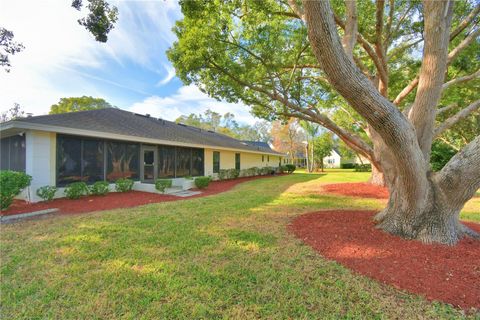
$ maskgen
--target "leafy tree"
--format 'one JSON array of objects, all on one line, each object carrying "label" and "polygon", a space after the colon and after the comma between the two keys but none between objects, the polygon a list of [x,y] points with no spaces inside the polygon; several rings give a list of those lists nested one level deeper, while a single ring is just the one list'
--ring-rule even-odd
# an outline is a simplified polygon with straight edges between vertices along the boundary
[{"label": "leafy tree", "polygon": [[273,148],[278,151],[287,154],[292,161],[295,161],[297,158],[297,154],[304,153],[305,145],[303,142],[305,141],[305,136],[301,130],[297,119],[291,118],[285,123],[278,121],[273,122],[271,132]]},{"label": "leafy tree", "polygon": [[88,96],[79,97],[61,98],[57,104],[52,105],[50,109],[50,114],[56,114],[72,112],[91,110],[107,108],[111,108],[113,106],[102,98],[95,98]]},{"label": "leafy tree", "polygon": [[23,117],[25,114],[25,113],[22,107],[18,103],[14,103],[13,107],[6,111],[1,113],[0,118],[0,123],[1,123],[16,119],[17,118]]},{"label": "leafy tree", "polygon": [[20,43],[13,41],[14,36],[13,32],[6,29],[0,26],[0,66],[4,68],[7,73],[10,72],[11,63],[10,62],[9,56],[17,53],[22,51],[25,47]]},{"label": "leafy tree", "polygon": [[323,160],[324,158],[329,156],[331,153],[334,147],[334,140],[331,132],[326,132],[314,138],[313,143],[315,147],[314,150],[314,156],[317,162],[321,164],[321,169],[323,173],[324,170],[324,164]]},{"label": "leafy tree", "polygon": [[447,144],[440,141],[434,141],[432,145],[432,149],[431,160],[430,159],[432,170],[435,171],[440,171],[456,153],[457,151],[453,148]]},{"label": "leafy tree", "polygon": [[[307,142],[307,152],[306,156],[307,164],[307,169],[309,172],[313,172],[315,168],[315,158],[314,154],[315,146],[314,141],[318,133],[320,128],[318,124],[311,122],[302,120],[301,122],[300,120],[300,125],[303,129],[305,131]],[[322,164],[322,171],[323,169],[323,162]]]},{"label": "leafy tree", "polygon": [[[78,20],[78,23],[83,26],[94,36],[97,41],[102,42],[106,42],[108,39],[108,33],[113,29],[118,17],[118,10],[115,6],[111,6],[106,0],[85,0],[89,3],[86,6],[88,12],[87,16]],[[84,2],[83,0],[72,0],[72,7],[80,11],[82,9]]]},{"label": "leafy tree", "polygon": [[270,125],[265,121],[260,121],[251,126],[247,124],[243,125],[239,125],[235,119],[234,114],[228,112],[222,116],[222,115],[209,109],[205,111],[204,115],[200,114],[195,114],[183,115],[177,118],[175,122],[197,127],[205,130],[209,130],[227,135],[240,140],[257,141],[270,142]]},{"label": "leafy tree", "polygon": [[255,114],[269,120],[295,118],[318,123],[334,133],[347,145],[372,163],[376,182],[385,182],[391,193],[387,207],[376,216],[379,228],[402,237],[454,245],[462,236],[476,234],[458,221],[458,212],[480,186],[480,144],[480,138],[476,135],[439,173],[431,174],[430,162],[432,141],[479,109],[478,91],[470,90],[457,112],[441,122],[436,121],[445,111],[449,98],[445,93],[459,92],[478,79],[480,63],[478,58],[480,29],[477,23],[480,7],[477,2],[395,1],[338,1],[265,1],[181,1],[184,18],[174,27],[178,40],[167,53],[184,83],[195,83],[211,96],[233,102],[241,101],[253,107]]}]

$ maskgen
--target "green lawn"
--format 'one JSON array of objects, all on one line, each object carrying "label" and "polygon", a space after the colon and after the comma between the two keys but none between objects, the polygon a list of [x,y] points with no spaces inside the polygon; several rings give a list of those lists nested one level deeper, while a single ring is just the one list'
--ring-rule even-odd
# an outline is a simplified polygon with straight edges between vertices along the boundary
[{"label": "green lawn", "polygon": [[[140,319],[180,318],[185,319],[210,318],[240,319],[259,318],[277,319],[350,318],[462,318],[462,313],[444,304],[428,302],[418,296],[405,293],[355,274],[333,262],[325,260],[286,231],[286,226],[293,217],[302,213],[329,208],[350,208],[373,209],[382,207],[385,201],[321,195],[318,191],[320,184],[345,181],[366,181],[368,173],[328,171],[324,174],[296,174],[244,183],[226,193],[203,198],[72,216],[62,216],[1,226],[1,319]],[[480,202],[478,197],[468,207],[466,218],[479,221]]]}]

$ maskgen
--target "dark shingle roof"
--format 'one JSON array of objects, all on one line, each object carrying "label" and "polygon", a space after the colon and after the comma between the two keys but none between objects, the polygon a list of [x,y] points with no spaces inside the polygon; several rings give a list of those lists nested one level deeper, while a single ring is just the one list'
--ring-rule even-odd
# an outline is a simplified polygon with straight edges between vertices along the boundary
[{"label": "dark shingle roof", "polygon": [[214,147],[232,148],[241,150],[281,154],[271,149],[268,145],[260,144],[248,143],[229,137],[225,135],[169,121],[141,115],[115,108],[107,108],[96,110],[84,111],[52,115],[37,116],[17,119],[14,121],[36,124],[61,127],[107,133],[125,135],[144,138],[155,139],[191,144],[195,144]]},{"label": "dark shingle roof", "polygon": [[259,141],[254,141],[242,140],[247,144],[252,146],[256,146],[258,147],[271,149],[268,143],[267,142]]}]

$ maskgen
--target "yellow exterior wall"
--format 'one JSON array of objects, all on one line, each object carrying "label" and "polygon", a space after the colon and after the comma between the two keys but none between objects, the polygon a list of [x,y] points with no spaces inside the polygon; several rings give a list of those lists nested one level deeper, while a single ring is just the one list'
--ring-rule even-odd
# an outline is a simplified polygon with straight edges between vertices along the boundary
[{"label": "yellow exterior wall", "polygon": [[213,151],[220,151],[220,169],[231,169],[235,168],[235,154],[240,153],[240,170],[256,167],[278,167],[279,161],[279,156],[272,156],[264,155],[264,160],[262,163],[262,154],[250,153],[246,152],[238,152],[221,150],[209,149],[205,149],[205,176],[213,176]]}]

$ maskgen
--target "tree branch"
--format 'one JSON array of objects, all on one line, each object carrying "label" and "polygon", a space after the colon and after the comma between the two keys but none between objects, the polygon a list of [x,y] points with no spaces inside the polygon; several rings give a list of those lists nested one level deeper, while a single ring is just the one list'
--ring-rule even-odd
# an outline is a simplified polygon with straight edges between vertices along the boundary
[{"label": "tree branch", "polygon": [[447,106],[437,109],[436,115],[439,115],[449,110],[458,106],[458,104],[456,103],[452,103],[454,104],[451,104]]},{"label": "tree branch", "polygon": [[477,78],[480,78],[480,69],[475,72],[475,73],[465,76],[458,78],[453,79],[443,84],[442,89],[443,90],[445,90],[451,86],[456,85],[460,83],[466,82]]},{"label": "tree branch", "polygon": [[448,64],[449,64],[457,57],[459,53],[471,44],[480,34],[480,28],[477,28],[476,30],[472,32],[455,48],[448,54]]},{"label": "tree branch", "polygon": [[445,131],[450,128],[457,123],[462,120],[469,116],[471,113],[479,109],[480,107],[480,100],[477,100],[451,117],[445,120],[440,126],[436,128],[434,132],[434,136],[436,137],[443,133]]},{"label": "tree branch", "polygon": [[476,6],[464,20],[459,24],[455,30],[451,32],[450,37],[450,41],[452,40],[462,32],[473,20],[478,14],[480,11],[480,3],[476,5]]},{"label": "tree branch", "polygon": [[357,32],[357,13],[356,4],[355,0],[346,0],[346,25],[343,40],[342,39],[344,49],[347,55],[353,60],[353,49],[356,42]]}]

